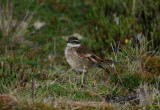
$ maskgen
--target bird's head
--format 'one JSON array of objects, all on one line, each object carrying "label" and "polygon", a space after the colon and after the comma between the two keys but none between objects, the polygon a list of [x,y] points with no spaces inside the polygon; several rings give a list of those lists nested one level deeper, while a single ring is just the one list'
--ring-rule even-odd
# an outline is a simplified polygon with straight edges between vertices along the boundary
[{"label": "bird's head", "polygon": [[67,46],[77,47],[80,46],[80,43],[77,37],[72,36],[70,37],[69,37],[67,42]]}]

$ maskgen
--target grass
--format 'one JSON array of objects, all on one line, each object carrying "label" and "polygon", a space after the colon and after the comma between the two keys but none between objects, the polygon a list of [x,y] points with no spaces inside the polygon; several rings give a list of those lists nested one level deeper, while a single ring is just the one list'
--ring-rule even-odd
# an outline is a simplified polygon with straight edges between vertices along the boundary
[{"label": "grass", "polygon": [[[8,29],[1,26],[0,37],[0,84],[0,109],[8,108],[6,103],[12,103],[8,107],[12,107],[18,110],[39,109],[43,110],[66,109],[134,109],[159,109],[159,93],[160,85],[159,81],[160,65],[159,49],[157,43],[159,40],[155,41],[158,35],[155,36],[155,38],[149,39],[148,32],[153,33],[150,35],[155,35],[158,31],[147,28],[147,24],[146,23],[143,29],[141,24],[134,26],[133,38],[127,36],[131,36],[132,32],[132,25],[138,21],[142,20],[134,16],[144,10],[140,8],[143,6],[148,10],[153,8],[157,13],[158,2],[153,2],[149,0],[147,1],[152,5],[157,7],[149,7],[148,4],[142,5],[133,0],[133,2],[122,1],[120,3],[124,5],[122,8],[118,5],[120,1],[114,1],[116,0],[106,2],[102,0],[94,2],[87,0],[59,0],[55,1],[49,0],[24,0],[20,1],[14,0],[8,4],[12,6],[11,10],[7,5],[2,5],[0,9],[6,9],[6,16],[11,16],[12,19],[7,20],[9,27],[9,31],[6,37],[13,38],[17,35],[8,36],[9,32],[16,33],[18,30],[22,32],[17,39],[22,39],[20,43],[6,38],[5,34]],[[113,65],[112,69],[110,65],[106,65],[109,72],[96,68],[90,70],[84,88],[81,88],[81,74],[78,74],[71,69],[64,58],[64,50],[66,43],[66,37],[74,33],[79,33],[83,36],[81,42],[85,44],[99,56],[108,58],[119,62],[121,64]],[[151,93],[149,96],[151,100],[145,105],[140,98],[141,103],[139,105],[107,103],[105,101],[106,95],[121,96],[127,96],[136,92],[137,89],[142,86],[147,87],[151,88]],[[118,25],[112,20],[114,16],[112,16],[116,10],[120,21]],[[16,32],[12,26],[11,20],[19,21]],[[34,24],[38,21],[45,24],[40,29],[36,29]],[[23,29],[20,28],[22,22],[27,22],[27,26]],[[148,26],[153,24],[149,22],[150,15],[146,14]],[[23,17],[27,12],[30,13],[27,21]],[[110,12],[103,13],[107,5]],[[127,29],[125,28],[130,21],[131,25]],[[151,30],[145,33],[144,28]],[[100,9],[98,8],[103,2],[104,4]],[[1,18],[6,17],[1,13]],[[157,26],[158,24],[156,20],[154,22]],[[13,14],[8,14],[9,10]],[[160,18],[157,15],[155,19]],[[100,16],[96,15],[100,12]],[[14,46],[12,45],[11,41],[13,42]],[[158,26],[155,28],[158,30]],[[129,6],[126,5],[128,2]],[[4,43],[5,41],[9,43]]]}]

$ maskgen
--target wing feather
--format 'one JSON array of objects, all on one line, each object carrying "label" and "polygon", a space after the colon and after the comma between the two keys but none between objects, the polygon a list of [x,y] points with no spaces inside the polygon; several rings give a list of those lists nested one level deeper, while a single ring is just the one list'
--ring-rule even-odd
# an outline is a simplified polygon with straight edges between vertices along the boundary
[{"label": "wing feather", "polygon": [[82,45],[76,49],[77,55],[82,58],[86,58],[84,59],[88,58],[86,59],[91,61],[93,61],[91,62],[98,64],[96,63],[100,63],[104,62],[101,58],[97,56],[89,49],[87,47],[83,45]]},{"label": "wing feather", "polygon": [[102,65],[105,63],[118,63],[111,60],[104,60],[97,56],[89,49],[85,46],[81,44],[80,47],[79,46],[76,50],[77,55],[81,58],[88,60],[100,67],[105,69],[106,68]]}]

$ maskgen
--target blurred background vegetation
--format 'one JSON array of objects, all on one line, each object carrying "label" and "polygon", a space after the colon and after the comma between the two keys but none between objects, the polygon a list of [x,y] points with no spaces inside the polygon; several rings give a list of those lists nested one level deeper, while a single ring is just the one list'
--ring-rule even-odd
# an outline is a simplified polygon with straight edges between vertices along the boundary
[{"label": "blurred background vegetation", "polygon": [[[65,48],[67,36],[74,34],[72,33],[77,33],[83,36],[82,41],[86,45],[99,55],[104,56],[104,52],[111,51],[110,43],[119,43],[117,42],[125,43],[125,39],[132,40],[134,43],[138,34],[141,34],[145,36],[145,40],[152,41],[152,48],[156,48],[160,42],[160,36],[159,38],[160,32],[160,2],[157,0],[144,0],[146,1],[141,0],[137,1],[138,0],[107,0],[109,1],[103,0],[93,0],[95,1],[87,0],[73,0],[75,1],[69,0],[31,0],[13,0],[13,19],[19,21],[25,14],[26,10],[31,12],[36,11],[33,16],[31,21],[29,25],[25,31],[22,37],[26,40],[30,42],[34,45],[40,48],[43,52],[52,54],[55,53],[58,55],[64,56],[64,48]],[[33,24],[37,22],[44,23],[43,27],[39,29],[35,29]],[[5,31],[1,30],[1,37],[2,39]],[[25,49],[29,47],[26,45],[22,45],[26,48]],[[1,0],[2,4],[6,1]],[[19,48],[19,45],[13,45]]]}]

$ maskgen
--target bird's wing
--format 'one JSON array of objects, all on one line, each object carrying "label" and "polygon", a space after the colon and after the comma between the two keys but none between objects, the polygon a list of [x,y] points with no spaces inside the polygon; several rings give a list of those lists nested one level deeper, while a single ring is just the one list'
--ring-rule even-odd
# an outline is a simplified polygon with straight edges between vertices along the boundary
[{"label": "bird's wing", "polygon": [[81,46],[77,48],[76,49],[76,53],[79,57],[89,61],[104,69],[105,69],[105,66],[102,64],[107,63],[111,63],[112,65],[112,63],[116,64],[118,63],[111,60],[108,60],[104,59],[104,60],[97,56],[89,49],[85,46],[81,44]]},{"label": "bird's wing", "polygon": [[89,49],[85,46],[83,45],[82,45],[76,49],[76,52],[79,57],[83,58],[92,62],[96,64],[102,64],[100,63],[104,62],[101,58],[97,56]]}]

